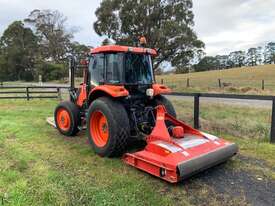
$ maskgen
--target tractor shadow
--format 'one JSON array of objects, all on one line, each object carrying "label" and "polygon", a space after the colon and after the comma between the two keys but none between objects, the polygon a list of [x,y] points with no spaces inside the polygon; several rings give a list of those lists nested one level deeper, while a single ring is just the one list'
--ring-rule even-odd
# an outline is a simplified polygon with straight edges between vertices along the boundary
[{"label": "tractor shadow", "polygon": [[[182,181],[176,185],[179,187],[185,187],[187,194],[194,195],[199,186],[203,184],[213,189],[213,192],[218,195],[225,195],[232,198],[238,198],[245,199],[245,201],[252,205],[257,205],[266,206],[275,205],[275,181],[266,177],[259,178],[259,176],[247,171],[237,168],[231,167],[231,162],[235,160],[230,160],[226,162],[206,170],[195,175],[190,178]],[[256,163],[258,162],[252,158],[245,157],[245,159],[249,159],[249,161],[253,161]],[[242,161],[244,158],[239,155],[235,158]]]}]

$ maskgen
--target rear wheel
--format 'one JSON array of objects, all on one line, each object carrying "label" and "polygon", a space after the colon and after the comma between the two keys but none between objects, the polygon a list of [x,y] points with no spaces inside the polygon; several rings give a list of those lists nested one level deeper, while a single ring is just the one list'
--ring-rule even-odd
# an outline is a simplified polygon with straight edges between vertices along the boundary
[{"label": "rear wheel", "polygon": [[88,113],[87,122],[87,126],[88,138],[91,145],[95,152],[101,156],[108,156],[106,157],[119,156],[125,152],[127,144],[127,140],[130,135],[130,129],[128,116],[126,111],[122,104],[109,98],[105,97],[101,97],[94,101],[90,106]]},{"label": "rear wheel", "polygon": [[66,102],[62,102],[56,107],[54,115],[55,121],[56,126],[60,133],[67,136],[74,136],[79,132],[79,128],[78,127],[80,123],[80,112],[78,107],[73,103],[69,101],[64,101]]},{"label": "rear wheel", "polygon": [[176,118],[177,117],[176,112],[171,102],[165,97],[161,95],[160,95],[156,97],[155,98],[155,106],[161,105],[165,106],[166,109],[168,113],[172,116]]}]

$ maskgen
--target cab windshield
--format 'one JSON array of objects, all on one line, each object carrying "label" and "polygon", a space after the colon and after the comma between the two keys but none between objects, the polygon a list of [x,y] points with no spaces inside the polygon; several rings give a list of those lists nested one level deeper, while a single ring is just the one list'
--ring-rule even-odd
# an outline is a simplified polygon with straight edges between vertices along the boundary
[{"label": "cab windshield", "polygon": [[152,64],[151,60],[151,56],[149,55],[142,54],[126,53],[125,56],[125,66],[124,64],[125,70],[125,83],[132,84],[152,84],[153,80]]},{"label": "cab windshield", "polygon": [[153,72],[152,65],[151,56],[146,54],[124,53],[110,53],[106,54],[100,53],[101,54],[96,54],[91,57],[89,67],[89,77],[91,85],[99,85],[100,83],[119,84],[137,85],[146,84],[152,84],[154,80],[153,77]]},{"label": "cab windshield", "polygon": [[114,84],[152,84],[153,80],[153,72],[152,67],[151,56],[146,54],[123,53],[112,53],[105,55],[106,59],[106,82]]}]

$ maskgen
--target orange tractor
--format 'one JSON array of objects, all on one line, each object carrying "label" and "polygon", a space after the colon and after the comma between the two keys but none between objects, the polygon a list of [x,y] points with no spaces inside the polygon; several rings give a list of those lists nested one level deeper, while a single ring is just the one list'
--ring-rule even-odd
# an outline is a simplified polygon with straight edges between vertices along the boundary
[{"label": "orange tractor", "polygon": [[[202,170],[225,161],[237,153],[238,148],[235,144],[209,134],[197,130],[176,119],[176,113],[172,103],[163,95],[170,93],[170,89],[163,85],[157,84],[154,78],[154,74],[152,60],[157,54],[155,50],[141,47],[133,47],[113,45],[108,45],[92,49],[87,60],[84,64],[84,80],[77,90],[74,85],[74,71],[76,67],[74,61],[71,65],[71,78],[70,101],[61,102],[56,108],[54,116],[56,128],[65,136],[75,136],[82,128],[86,127],[89,142],[94,151],[100,156],[105,157],[123,156],[123,162],[170,182],[177,182]],[[134,152],[129,153],[129,148],[133,147],[137,139],[146,143]]]}]

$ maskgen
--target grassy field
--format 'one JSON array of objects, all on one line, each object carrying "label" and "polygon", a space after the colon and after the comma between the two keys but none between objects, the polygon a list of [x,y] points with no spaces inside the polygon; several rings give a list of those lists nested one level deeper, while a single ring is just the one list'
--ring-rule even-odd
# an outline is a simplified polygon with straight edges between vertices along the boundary
[{"label": "grassy field", "polygon": [[[213,105],[203,104],[202,109],[202,121],[204,130],[217,134],[222,135],[227,139],[237,142],[240,148],[240,154],[227,163],[214,168],[181,183],[174,185],[169,184],[133,168],[124,165],[120,159],[100,158],[93,152],[87,142],[85,132],[80,133],[76,138],[67,138],[61,135],[57,131],[46,124],[45,118],[52,115],[55,105],[59,102],[52,100],[34,100],[29,102],[18,100],[11,101],[0,101],[0,205],[108,205],[222,205],[244,205],[255,204],[268,205],[274,200],[275,178],[275,146],[268,143],[267,139],[270,120],[269,109],[257,110],[237,107],[226,109],[221,105]],[[173,100],[181,119],[191,122],[192,104],[188,101]],[[246,124],[239,124],[245,120]],[[257,190],[261,190],[260,194]]]},{"label": "grassy field", "polygon": [[[201,92],[219,92],[236,93],[271,94],[275,94],[275,65],[263,65],[265,66],[249,67],[239,68],[224,70],[219,70],[203,72],[199,72],[187,74],[176,74],[156,76],[159,83],[163,78],[165,84],[171,87],[176,91]],[[226,83],[228,86],[220,89],[218,85],[218,79],[221,79],[221,84]],[[262,91],[262,80],[265,80],[265,91]],[[186,88],[187,82],[187,78],[191,79],[190,80],[190,88]]]}]

